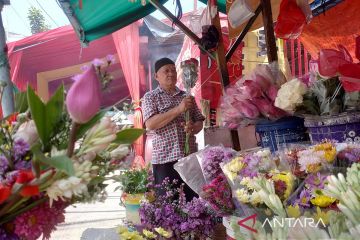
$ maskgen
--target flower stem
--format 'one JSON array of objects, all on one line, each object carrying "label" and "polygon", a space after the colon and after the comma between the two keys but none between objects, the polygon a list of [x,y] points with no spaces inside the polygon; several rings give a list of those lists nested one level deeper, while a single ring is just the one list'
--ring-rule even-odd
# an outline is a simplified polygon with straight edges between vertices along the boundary
[{"label": "flower stem", "polygon": [[[184,152],[186,157],[190,152],[189,141],[190,134],[187,131],[186,135],[185,146]],[[185,117],[186,123],[187,125],[190,120],[190,112],[188,109],[185,113]]]},{"label": "flower stem", "polygon": [[20,209],[16,212],[13,213],[8,216],[4,217],[6,218],[1,218],[0,222],[0,226],[1,225],[8,222],[12,220],[17,216],[33,208],[46,201],[48,199],[46,198],[42,198],[38,200],[34,202],[33,202],[25,207]]},{"label": "flower stem", "polygon": [[73,122],[72,125],[70,133],[69,144],[68,142],[67,156],[70,157],[73,155],[76,139],[76,134],[78,129],[80,125],[75,122]]}]

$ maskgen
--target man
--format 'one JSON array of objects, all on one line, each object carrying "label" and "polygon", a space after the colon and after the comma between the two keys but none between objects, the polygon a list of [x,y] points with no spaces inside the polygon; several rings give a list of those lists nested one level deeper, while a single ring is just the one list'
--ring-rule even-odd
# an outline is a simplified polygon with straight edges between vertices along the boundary
[{"label": "man", "polygon": [[[194,135],[202,130],[204,118],[196,105],[193,97],[187,96],[185,92],[180,90],[176,87],[177,75],[175,64],[170,58],[162,58],[155,63],[155,79],[159,82],[159,86],[155,90],[148,92],[144,95],[142,105],[144,120],[147,129],[154,132],[152,156],[152,162],[155,184],[161,184],[165,178],[169,178],[170,180],[177,179],[182,183],[180,176],[173,167],[177,161],[185,156],[184,152],[186,136],[186,132],[190,134],[189,144],[190,148],[190,152],[195,152],[197,149]],[[184,190],[187,200],[191,200],[196,195],[189,187],[185,185]],[[191,121],[185,125],[185,111],[190,110]]]}]

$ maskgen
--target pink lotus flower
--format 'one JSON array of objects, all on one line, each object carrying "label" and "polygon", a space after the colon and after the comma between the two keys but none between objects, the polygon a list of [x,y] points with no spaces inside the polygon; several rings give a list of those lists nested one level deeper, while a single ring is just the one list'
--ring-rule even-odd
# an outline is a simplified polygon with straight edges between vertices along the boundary
[{"label": "pink lotus flower", "polygon": [[99,81],[94,67],[92,66],[81,75],[74,83],[71,87],[67,95],[66,99],[66,103],[67,109],[73,121],[79,123],[85,123],[89,121],[100,109],[101,94],[100,88],[101,89]]},{"label": "pink lotus flower", "polygon": [[268,89],[267,92],[267,96],[273,101],[275,101],[276,97],[277,97],[278,89],[275,85],[271,85]]},{"label": "pink lotus flower", "polygon": [[250,100],[242,100],[244,101],[240,101],[233,104],[234,108],[235,108],[246,117],[253,119],[259,116],[260,113],[259,112],[257,107],[253,104],[252,104]]},{"label": "pink lotus flower", "polygon": [[241,91],[240,99],[250,99],[263,96],[262,95],[262,93],[261,86],[255,82],[251,80],[245,80],[242,87],[240,87],[240,93]]}]

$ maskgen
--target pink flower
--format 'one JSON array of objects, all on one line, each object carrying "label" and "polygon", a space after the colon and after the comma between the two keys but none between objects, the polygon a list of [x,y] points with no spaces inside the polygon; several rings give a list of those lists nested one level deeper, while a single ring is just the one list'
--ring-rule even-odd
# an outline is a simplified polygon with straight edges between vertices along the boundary
[{"label": "pink flower", "polygon": [[115,56],[110,54],[106,56],[107,63],[110,64],[115,62]]},{"label": "pink flower", "polygon": [[66,106],[72,120],[78,123],[86,123],[99,111],[100,107],[101,97],[100,84],[94,67],[90,67],[89,69],[85,71],[71,87],[67,95],[66,100]]},{"label": "pink flower", "polygon": [[267,90],[267,96],[273,101],[275,101],[276,97],[277,97],[278,89],[275,85],[271,85]]},{"label": "pink flower", "polygon": [[260,85],[254,81],[250,80],[246,80],[243,84],[243,85],[240,89],[241,93],[244,97],[245,99],[249,99],[257,97],[261,97],[262,95],[262,90]]},{"label": "pink flower", "polygon": [[234,108],[235,108],[246,117],[251,118],[251,119],[255,118],[259,116],[259,112],[257,107],[249,100],[242,100],[244,101],[240,101],[233,104]]},{"label": "pink flower", "polygon": [[38,239],[42,234],[43,239],[50,239],[51,232],[53,232],[58,224],[64,222],[65,218],[64,214],[66,205],[63,201],[57,201],[50,209],[49,202],[43,203],[40,205],[27,211],[16,217],[14,224],[15,227],[14,232],[17,236],[18,235],[21,239],[34,240]]},{"label": "pink flower", "polygon": [[95,67],[99,67],[104,64],[104,61],[100,59],[96,58],[92,61],[92,63]]}]

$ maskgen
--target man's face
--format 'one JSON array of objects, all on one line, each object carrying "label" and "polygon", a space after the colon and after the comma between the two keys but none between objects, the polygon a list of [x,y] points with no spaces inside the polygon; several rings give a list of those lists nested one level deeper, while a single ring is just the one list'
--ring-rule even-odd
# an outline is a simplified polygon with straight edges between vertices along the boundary
[{"label": "man's face", "polygon": [[160,86],[166,89],[171,89],[175,87],[177,80],[177,75],[176,68],[174,64],[168,64],[163,66],[155,73],[155,77],[158,82],[159,82]]}]

